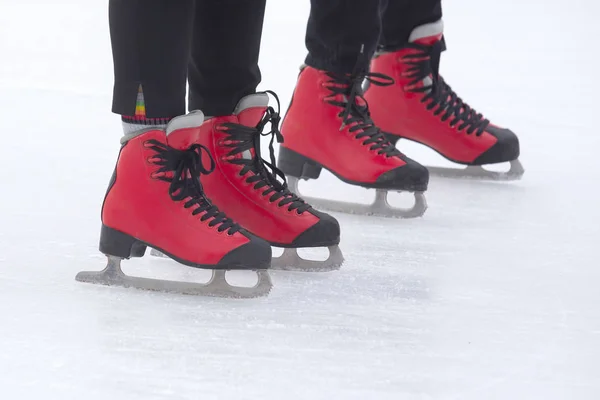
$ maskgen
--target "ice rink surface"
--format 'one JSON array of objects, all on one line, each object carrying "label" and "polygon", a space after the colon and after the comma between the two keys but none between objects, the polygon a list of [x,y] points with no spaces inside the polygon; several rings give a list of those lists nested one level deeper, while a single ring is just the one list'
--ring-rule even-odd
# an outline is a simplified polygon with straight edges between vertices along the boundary
[{"label": "ice rink surface", "polygon": [[[0,113],[2,124],[0,243],[0,385],[3,399],[86,400],[222,399],[464,399],[473,400],[562,399],[591,400],[600,397],[600,264],[597,250],[600,245],[600,175],[598,119],[598,4],[591,0],[446,1],[445,18],[448,48],[442,59],[442,73],[461,97],[495,122],[512,128],[520,137],[526,174],[520,183],[494,183],[432,179],[427,197],[430,208],[423,219],[395,220],[337,214],[342,226],[342,248],[348,261],[339,272],[322,274],[272,272],[275,287],[270,298],[246,301],[201,298],[92,286],[75,282],[74,275],[82,269],[102,269],[106,259],[97,251],[101,202],[119,150],[120,120],[110,113],[112,70],[106,1],[0,0]],[[277,90],[285,109],[305,54],[303,40],[309,1],[269,1],[261,59],[264,80],[260,88]],[[147,257],[125,263],[128,273],[183,279],[205,279],[205,271],[189,271],[169,260]],[[327,177],[300,186],[307,194],[366,202],[374,195]],[[401,150],[425,164],[446,165],[436,154],[417,145],[402,145]]]}]

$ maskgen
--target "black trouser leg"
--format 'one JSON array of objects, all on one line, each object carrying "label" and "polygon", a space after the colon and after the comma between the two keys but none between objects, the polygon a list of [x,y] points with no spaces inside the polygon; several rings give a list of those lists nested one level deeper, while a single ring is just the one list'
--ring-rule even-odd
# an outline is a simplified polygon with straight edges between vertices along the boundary
[{"label": "black trouser leg", "polygon": [[442,13],[441,0],[387,0],[388,4],[383,14],[383,26],[380,44],[384,49],[393,50],[397,49],[407,44],[411,33],[413,29],[421,25],[438,21],[442,18]]},{"label": "black trouser leg", "polygon": [[113,54],[115,79],[112,111],[122,115],[134,115],[138,90],[141,84],[143,92],[147,118],[169,118],[185,113],[185,100],[187,67],[193,16],[194,0],[109,0],[109,21]]},{"label": "black trouser leg", "polygon": [[[306,64],[315,68],[340,73],[351,73],[357,67],[364,71],[368,69],[370,59],[375,51],[381,31],[381,14],[384,1],[376,0],[311,0],[311,7],[306,36],[306,46],[309,53],[306,59]],[[360,55],[360,50],[364,45],[364,54]]]},{"label": "black trouser leg", "polygon": [[197,0],[189,69],[189,83],[190,87],[189,110],[199,109],[209,116],[215,116],[231,114],[241,97],[255,92],[261,78],[258,62],[266,0]]}]

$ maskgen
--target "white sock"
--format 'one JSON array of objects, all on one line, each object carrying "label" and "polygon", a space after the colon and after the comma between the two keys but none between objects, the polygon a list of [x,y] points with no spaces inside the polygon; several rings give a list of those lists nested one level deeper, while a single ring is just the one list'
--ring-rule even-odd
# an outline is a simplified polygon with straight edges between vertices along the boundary
[{"label": "white sock", "polygon": [[131,123],[123,121],[122,123],[124,135],[129,135],[129,134],[143,130],[154,129],[158,129],[162,130],[166,129],[167,124],[141,124]]}]

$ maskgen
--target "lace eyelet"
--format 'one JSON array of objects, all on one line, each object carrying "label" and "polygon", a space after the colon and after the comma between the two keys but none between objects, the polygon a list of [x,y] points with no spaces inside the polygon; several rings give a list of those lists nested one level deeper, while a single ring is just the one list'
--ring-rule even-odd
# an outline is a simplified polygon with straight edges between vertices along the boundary
[{"label": "lace eyelet", "polygon": [[292,216],[296,214],[297,210],[298,209],[294,209],[290,210],[290,208],[289,210],[290,204],[285,205],[281,206],[286,208],[285,209],[287,213],[292,215]]},{"label": "lace eyelet", "polygon": [[150,156],[146,158],[146,162],[149,164],[154,165],[154,162],[152,161],[154,157],[155,156]]}]

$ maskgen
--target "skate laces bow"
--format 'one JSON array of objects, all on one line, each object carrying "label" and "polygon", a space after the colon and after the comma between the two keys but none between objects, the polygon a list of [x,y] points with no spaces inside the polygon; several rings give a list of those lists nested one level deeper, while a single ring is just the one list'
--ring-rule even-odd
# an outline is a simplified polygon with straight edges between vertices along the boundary
[{"label": "skate laces bow", "polygon": [[[394,84],[394,79],[382,73],[370,72],[364,67],[369,63],[363,44],[352,74],[342,74],[331,72],[326,73],[331,79],[326,87],[332,92],[328,102],[344,109],[337,115],[342,118],[341,130],[350,125],[349,132],[357,132],[355,138],[360,139],[366,138],[362,145],[369,145],[371,150],[375,150],[379,153],[388,157],[402,155],[390,141],[385,136],[375,124],[371,118],[362,87],[363,81],[378,86],[389,86]],[[341,94],[343,101],[337,101]]]},{"label": "skate laces bow", "polygon": [[[243,176],[251,171],[253,175],[247,178],[245,182],[254,183],[254,190],[265,188],[261,195],[268,196],[270,202],[278,201],[278,207],[288,206],[288,211],[296,210],[299,215],[311,208],[305,201],[289,191],[285,175],[276,165],[274,142],[281,143],[285,140],[279,129],[280,119],[280,102],[277,95],[269,90],[262,93],[273,95],[277,103],[277,111],[271,106],[267,107],[261,119],[255,127],[234,123],[224,123],[225,131],[229,136],[229,140],[224,142],[224,146],[232,148],[227,154],[228,162],[243,166],[238,175]],[[261,137],[270,136],[269,147],[270,161],[263,159],[260,145]],[[254,150],[253,157],[248,158],[244,156]],[[264,133],[265,127],[270,124],[270,130]],[[242,157],[234,157],[242,153]]]},{"label": "skate laces bow", "polygon": [[452,117],[449,125],[453,127],[460,123],[457,129],[461,131],[467,128],[466,133],[471,134],[476,132],[476,136],[482,135],[490,122],[461,99],[439,74],[439,69],[441,54],[446,48],[443,39],[430,46],[410,42],[407,46],[415,51],[403,57],[404,62],[409,66],[405,76],[411,79],[406,90],[418,93],[426,93],[421,100],[422,103],[427,103],[426,108],[433,111],[433,115],[440,116],[443,123]]},{"label": "skate laces bow", "polygon": [[[169,183],[169,194],[172,200],[177,201],[187,200],[184,204],[185,208],[195,207],[191,215],[203,214],[200,218],[201,222],[211,219],[208,225],[212,227],[218,225],[218,232],[227,231],[231,235],[240,230],[240,226],[236,224],[207,199],[200,181],[200,175],[208,175],[214,171],[216,165],[207,147],[200,144],[194,144],[185,150],[176,149],[156,140],[149,140],[144,144],[157,154],[148,160],[159,167],[152,175],[152,177]],[[209,168],[205,167],[203,161],[203,155],[209,159]]]}]

